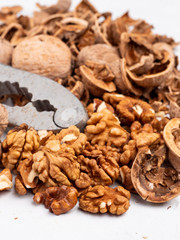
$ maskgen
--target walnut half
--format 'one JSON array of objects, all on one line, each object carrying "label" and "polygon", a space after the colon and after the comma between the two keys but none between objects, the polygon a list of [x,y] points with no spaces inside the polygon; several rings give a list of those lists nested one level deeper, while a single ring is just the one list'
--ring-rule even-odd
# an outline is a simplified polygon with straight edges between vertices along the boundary
[{"label": "walnut half", "polygon": [[129,202],[130,196],[130,192],[124,189],[123,187],[119,186],[115,188],[114,189],[106,186],[98,185],[94,187],[89,187],[88,190],[81,194],[79,201],[79,205],[82,210],[87,211],[93,213],[99,213],[97,212],[103,213],[110,212],[111,214],[120,215],[126,212],[130,206]]},{"label": "walnut half", "polygon": [[60,187],[51,187],[47,188],[45,192],[37,192],[34,197],[33,199],[37,204],[41,203],[45,204],[45,208],[49,208],[50,212],[52,212],[57,215],[68,212],[70,210],[76,205],[77,201],[78,194],[77,190],[73,187],[70,187],[63,185]]}]

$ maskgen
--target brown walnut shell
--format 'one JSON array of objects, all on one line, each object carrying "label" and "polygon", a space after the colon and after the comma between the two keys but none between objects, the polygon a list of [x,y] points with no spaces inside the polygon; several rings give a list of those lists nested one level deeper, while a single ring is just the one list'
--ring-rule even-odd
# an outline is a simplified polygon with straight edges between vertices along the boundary
[{"label": "brown walnut shell", "polygon": [[142,150],[137,154],[136,158],[133,163],[131,170],[131,177],[133,185],[136,191],[144,200],[155,203],[159,203],[166,202],[176,197],[180,194],[180,175],[174,168],[170,166],[168,161],[166,159],[166,148],[164,144],[158,148],[151,150],[147,148]]},{"label": "brown walnut shell", "polygon": [[163,136],[166,144],[169,149],[169,160],[175,169],[180,172],[180,118],[173,118],[167,123],[164,129]]},{"label": "brown walnut shell", "polygon": [[20,42],[14,50],[12,60],[12,66],[16,68],[22,69],[28,71],[48,77],[53,79],[58,78],[63,78],[67,77],[70,73],[71,69],[71,53],[69,49],[66,44],[59,39],[55,37],[46,35],[40,35],[28,38]]}]

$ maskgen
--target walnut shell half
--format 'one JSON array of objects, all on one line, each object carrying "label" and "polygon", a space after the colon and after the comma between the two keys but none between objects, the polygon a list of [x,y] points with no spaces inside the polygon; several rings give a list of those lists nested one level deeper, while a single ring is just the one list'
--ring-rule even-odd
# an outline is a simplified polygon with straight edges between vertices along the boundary
[{"label": "walnut shell half", "polygon": [[151,202],[155,203],[159,203],[166,202],[174,198],[180,194],[180,175],[175,169],[171,167],[166,159],[166,149],[165,145],[163,145],[153,150],[145,148],[137,154],[136,158],[133,163],[131,170],[131,177],[133,185],[138,194],[145,200]]},{"label": "walnut shell half", "polygon": [[163,136],[166,144],[169,149],[169,160],[173,166],[177,171],[180,171],[180,118],[173,118],[167,123],[164,129]]},{"label": "walnut shell half", "polygon": [[28,38],[20,42],[14,50],[12,58],[12,66],[16,68],[22,69],[28,71],[48,77],[53,79],[58,78],[64,78],[68,76],[71,70],[71,53],[69,49],[66,44],[59,39],[55,37],[41,34],[43,35],[40,35]]}]

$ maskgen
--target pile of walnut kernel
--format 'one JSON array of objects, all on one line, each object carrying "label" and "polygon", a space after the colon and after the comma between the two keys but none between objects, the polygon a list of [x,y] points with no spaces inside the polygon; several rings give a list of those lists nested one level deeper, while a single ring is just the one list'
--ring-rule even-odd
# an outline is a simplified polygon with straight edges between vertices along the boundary
[{"label": "pile of walnut kernel", "polygon": [[[0,62],[21,69],[46,76],[68,88],[82,103],[87,110],[89,118],[83,134],[74,125],[57,133],[44,130],[39,132],[25,124],[20,125],[9,131],[5,139],[2,143],[2,155],[0,164],[3,169],[0,174],[0,191],[12,188],[12,178],[11,171],[16,174],[15,187],[17,194],[24,195],[30,190],[34,195],[34,200],[37,204],[42,203],[52,212],[58,215],[67,212],[75,206],[79,197],[79,206],[82,210],[94,213],[109,213],[120,215],[127,211],[129,207],[130,193],[138,194],[144,199],[151,202],[158,203],[169,201],[180,194],[180,73],[177,69],[178,59],[173,52],[176,45],[173,39],[153,33],[151,25],[140,19],[134,20],[126,13],[113,21],[111,12],[100,13],[86,0],[81,1],[73,11],[69,11],[71,0],[59,0],[56,5],[48,6],[37,5],[40,10],[35,12],[32,18],[19,14],[22,9],[20,6],[2,8],[0,12]],[[14,99],[14,104],[19,105],[25,104],[24,99]],[[119,186],[115,188],[110,187],[116,181]],[[7,118],[1,125],[3,130],[7,122]],[[1,114],[6,110],[0,108]]]}]

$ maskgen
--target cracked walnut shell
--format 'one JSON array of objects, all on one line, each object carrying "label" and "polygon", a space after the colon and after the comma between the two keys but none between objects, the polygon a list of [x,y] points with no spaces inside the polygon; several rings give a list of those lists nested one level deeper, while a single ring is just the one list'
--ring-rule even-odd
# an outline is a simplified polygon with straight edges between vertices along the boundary
[{"label": "cracked walnut shell", "polygon": [[104,145],[111,146],[120,147],[125,144],[126,144],[129,138],[129,136],[128,132],[120,126],[120,124],[118,120],[112,112],[107,109],[103,109],[102,111],[93,113],[91,117],[87,122],[87,125],[85,129],[85,133],[87,137],[88,141],[90,141],[92,145],[97,144],[104,147]]},{"label": "cracked walnut shell", "polygon": [[94,187],[89,187],[85,192],[81,194],[79,201],[79,206],[83,211],[87,211],[93,213],[103,213],[110,212],[111,214],[120,215],[126,212],[128,209],[130,205],[129,201],[130,197],[130,192],[124,189],[123,187],[119,186],[115,188],[114,189],[106,186],[98,185]]},{"label": "cracked walnut shell", "polygon": [[146,148],[142,150],[137,154],[136,158],[133,163],[131,170],[131,177],[133,185],[138,194],[145,200],[151,202],[155,203],[159,203],[166,202],[174,198],[180,194],[180,176],[179,172],[174,169],[169,163],[167,159],[166,152],[167,151],[165,145],[160,145],[162,146],[151,149]]},{"label": "cracked walnut shell", "polygon": [[13,67],[21,69],[38,74],[48,77],[52,79],[59,78],[66,78],[70,74],[71,68],[71,53],[69,49],[66,44],[59,39],[55,37],[47,35],[40,35],[36,36],[30,37],[20,42],[14,50],[12,58],[12,65]]},{"label": "cracked walnut shell", "polygon": [[180,118],[173,118],[168,122],[164,128],[163,136],[166,144],[169,149],[169,160],[175,169],[180,172]]},{"label": "cracked walnut shell", "polygon": [[12,175],[9,169],[5,168],[7,169],[2,170],[0,173],[0,191],[11,189],[13,185],[12,182]]},{"label": "cracked walnut shell", "polygon": [[77,202],[78,192],[74,187],[71,187],[65,186],[64,185],[60,187],[51,187],[47,188],[45,192],[37,192],[34,197],[33,199],[37,204],[42,203],[44,204],[46,208],[47,208],[52,212],[57,215],[59,215],[65,213],[69,211],[75,206]]},{"label": "cracked walnut shell", "polygon": [[82,80],[92,95],[98,97],[102,96],[104,93],[105,92],[112,92],[116,91],[116,87],[112,80],[115,78],[110,69],[107,65],[94,62],[89,62],[84,65],[80,66],[80,73],[82,77]]}]

